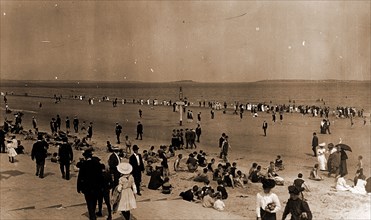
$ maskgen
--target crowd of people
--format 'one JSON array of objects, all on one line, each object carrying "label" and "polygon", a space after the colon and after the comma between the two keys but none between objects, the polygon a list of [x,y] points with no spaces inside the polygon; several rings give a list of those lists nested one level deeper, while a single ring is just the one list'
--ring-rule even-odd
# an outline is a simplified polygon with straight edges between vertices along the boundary
[{"label": "crowd of people", "polygon": [[[158,150],[153,146],[139,153],[139,145],[133,144],[126,134],[123,148],[116,147],[107,140],[107,151],[110,155],[108,161],[104,161],[100,158],[94,155],[94,146],[90,145],[93,134],[93,122],[90,122],[87,128],[84,120],[80,125],[79,119],[76,115],[72,121],[73,128],[72,133],[69,116],[65,120],[65,130],[61,125],[62,118],[58,115],[50,120],[50,133],[39,132],[36,118],[33,116],[32,123],[36,140],[32,148],[31,159],[36,161],[36,176],[44,178],[45,159],[49,156],[48,149],[51,144],[58,146],[57,161],[60,165],[61,177],[66,180],[70,180],[70,165],[74,163],[74,155],[73,150],[84,150],[83,157],[75,165],[78,170],[77,193],[84,193],[90,220],[102,215],[102,204],[104,199],[108,212],[107,220],[112,219],[112,213],[120,211],[126,220],[130,220],[130,210],[136,209],[136,196],[142,196],[142,172],[151,177],[146,188],[159,191],[164,194],[172,194],[173,188],[171,183],[172,173],[187,172],[193,174],[188,180],[204,184],[199,187],[196,183],[192,188],[181,192],[178,196],[188,201],[200,201],[203,207],[212,208],[221,211],[225,209],[225,201],[228,197],[228,191],[237,188],[247,188],[249,182],[253,183],[262,184],[263,191],[258,193],[256,198],[257,202],[256,213],[257,217],[263,219],[275,219],[276,213],[282,209],[278,196],[270,190],[277,185],[285,185],[284,178],[279,174],[279,170],[284,170],[284,165],[280,155],[268,165],[264,166],[254,163],[248,173],[244,173],[237,166],[237,162],[229,162],[228,155],[232,148],[227,134],[223,133],[219,139],[219,157],[220,161],[217,165],[215,157],[208,160],[208,153],[202,150],[194,151],[183,159],[183,153],[187,150],[200,148],[195,144],[200,142],[201,130],[201,113],[197,117],[197,128],[176,129],[172,130],[171,145],[161,145]],[[346,161],[348,158],[344,148],[340,145],[328,144],[328,150],[325,149],[326,143],[319,143],[316,133],[313,133],[312,148],[314,155],[318,160],[311,171],[309,180],[322,180],[320,172],[328,172],[329,177],[334,173],[336,180],[336,190],[341,191],[348,191],[359,194],[365,194],[370,192],[371,178],[366,179],[363,170],[362,156],[359,156],[353,187],[349,186],[344,177],[348,174]],[[304,198],[302,192],[309,189],[305,186],[302,173],[288,188],[290,196],[283,213],[283,220],[290,213],[298,219],[311,219],[312,215],[308,204]],[[300,106],[291,105],[269,106],[263,103],[256,105],[250,104],[246,106],[236,103],[236,111],[250,110],[253,114],[259,111],[272,112],[272,120],[275,120],[275,112],[279,112],[281,121],[283,112],[297,111],[296,108],[306,113],[310,112],[315,116],[325,114],[329,110],[314,107],[306,108],[305,112]],[[20,146],[14,135],[9,135],[9,140],[4,139],[7,133],[19,133],[23,130],[5,128],[6,121],[0,134],[3,153],[6,147],[9,157],[9,161],[13,163]],[[117,140],[117,145],[121,143],[122,126],[117,122],[114,130]],[[137,127],[137,135],[136,140],[142,140],[143,126],[139,120]],[[14,127],[22,127],[21,114],[17,114]],[[193,122],[193,112],[188,110],[189,123]],[[174,159],[173,169],[169,168],[169,159]],[[79,132],[85,133],[82,139],[78,138]],[[211,185],[212,181],[218,186],[214,189]],[[266,128],[262,125],[266,136]],[[143,113],[139,110],[140,118]]]}]

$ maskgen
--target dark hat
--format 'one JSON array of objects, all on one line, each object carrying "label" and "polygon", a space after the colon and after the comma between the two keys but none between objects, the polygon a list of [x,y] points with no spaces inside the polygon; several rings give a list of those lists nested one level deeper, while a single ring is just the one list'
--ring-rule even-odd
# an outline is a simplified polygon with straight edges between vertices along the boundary
[{"label": "dark hat", "polygon": [[85,157],[91,157],[92,155],[92,150],[90,149],[88,149],[84,151],[82,155]]},{"label": "dark hat", "polygon": [[43,139],[43,135],[39,133],[38,136],[38,140],[42,140]]},{"label": "dark hat", "polygon": [[135,151],[139,149],[140,148],[136,145],[133,145],[133,151]]},{"label": "dark hat", "polygon": [[300,190],[298,189],[299,188],[293,185],[289,185],[291,186],[288,186],[288,190],[290,194],[300,195],[298,194],[300,194]]},{"label": "dark hat", "polygon": [[63,142],[68,142],[68,138],[65,136],[63,136],[62,139]]},{"label": "dark hat", "polygon": [[269,188],[270,189],[274,188],[276,184],[275,181],[276,180],[270,179],[263,179],[262,182],[263,188],[265,189]]},{"label": "dark hat", "polygon": [[329,149],[331,149],[335,146],[334,145],[333,143],[329,143],[328,146]]}]

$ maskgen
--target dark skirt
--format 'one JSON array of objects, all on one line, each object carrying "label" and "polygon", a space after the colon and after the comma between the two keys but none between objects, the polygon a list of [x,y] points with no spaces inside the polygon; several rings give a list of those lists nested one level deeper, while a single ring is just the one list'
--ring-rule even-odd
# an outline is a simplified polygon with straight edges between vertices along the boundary
[{"label": "dark skirt", "polygon": [[276,213],[272,213],[264,211],[261,207],[260,211],[261,219],[264,220],[276,220]]},{"label": "dark skirt", "polygon": [[343,175],[344,176],[348,174],[347,167],[347,165],[346,160],[341,160],[340,167],[340,175]]}]

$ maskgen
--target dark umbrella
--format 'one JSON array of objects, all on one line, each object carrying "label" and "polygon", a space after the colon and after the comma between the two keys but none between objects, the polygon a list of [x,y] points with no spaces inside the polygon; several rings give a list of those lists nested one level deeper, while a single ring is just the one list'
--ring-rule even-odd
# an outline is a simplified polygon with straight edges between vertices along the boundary
[{"label": "dark umbrella", "polygon": [[339,147],[343,150],[345,151],[349,151],[352,152],[352,151],[351,147],[345,144],[344,144],[340,143],[342,144],[338,144],[334,147]]}]

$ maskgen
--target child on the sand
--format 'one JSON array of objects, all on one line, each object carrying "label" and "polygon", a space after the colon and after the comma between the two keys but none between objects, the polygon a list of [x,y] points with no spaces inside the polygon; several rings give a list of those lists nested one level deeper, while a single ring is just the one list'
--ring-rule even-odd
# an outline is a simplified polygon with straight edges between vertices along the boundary
[{"label": "child on the sand", "polygon": [[213,207],[215,207],[213,208],[219,211],[223,211],[225,207],[225,205],[223,201],[222,200],[221,201],[222,197],[219,193],[216,198],[216,202],[215,200]]},{"label": "child on the sand", "polygon": [[279,170],[284,170],[283,162],[280,155],[277,155],[277,157],[275,161],[275,167]]},{"label": "child on the sand", "polygon": [[214,191],[213,189],[209,189],[205,192],[205,196],[202,199],[202,206],[208,208],[212,208],[215,202],[214,197],[213,199],[212,195]]},{"label": "child on the sand", "polygon": [[310,173],[309,179],[319,181],[323,180],[323,179],[318,173],[319,164],[315,164],[311,172]]},{"label": "child on the sand", "polygon": [[172,186],[169,182],[169,177],[165,177],[164,180],[163,184],[162,185],[162,193],[165,194],[170,194],[172,189]]}]

